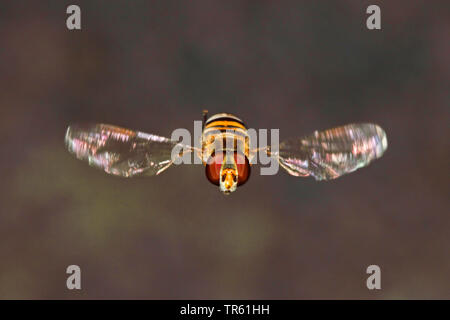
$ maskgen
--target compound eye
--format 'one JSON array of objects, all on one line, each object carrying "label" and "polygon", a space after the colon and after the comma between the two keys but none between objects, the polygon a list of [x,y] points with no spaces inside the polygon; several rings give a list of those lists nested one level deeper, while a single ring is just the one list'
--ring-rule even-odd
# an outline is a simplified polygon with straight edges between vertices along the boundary
[{"label": "compound eye", "polygon": [[223,160],[223,155],[221,154],[213,154],[209,159],[207,162],[205,169],[205,173],[208,180],[213,184],[219,186],[221,177],[220,176],[220,171]]},{"label": "compound eye", "polygon": [[235,160],[237,165],[238,175],[238,186],[242,185],[247,182],[250,176],[251,172],[251,168],[248,160],[246,156],[242,154],[238,153],[235,153]]}]

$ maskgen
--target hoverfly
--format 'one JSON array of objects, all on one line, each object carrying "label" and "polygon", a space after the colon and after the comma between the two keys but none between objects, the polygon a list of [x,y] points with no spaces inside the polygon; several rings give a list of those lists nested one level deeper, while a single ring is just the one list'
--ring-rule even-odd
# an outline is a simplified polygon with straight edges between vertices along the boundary
[{"label": "hoverfly", "polygon": [[[244,122],[232,114],[220,113],[207,118],[207,111],[203,112],[203,131],[201,137],[200,148],[181,144],[168,138],[104,124],[76,125],[68,127],[65,138],[66,148],[79,159],[88,161],[89,165],[102,169],[109,174],[125,177],[158,175],[173,164],[172,150],[177,146],[184,150],[177,155],[181,157],[190,152],[195,152],[202,161],[207,178],[212,184],[217,185],[224,194],[229,194],[248,181],[251,173],[252,158],[256,151],[250,148],[248,131]],[[269,157],[277,160],[280,166],[293,176],[302,177],[312,176],[317,180],[331,180],[366,166],[374,160],[381,157],[387,148],[387,139],[384,130],[377,125],[368,123],[360,123],[347,125],[319,132],[300,138],[287,139],[279,143],[278,151],[271,150],[270,146],[262,149]]]}]

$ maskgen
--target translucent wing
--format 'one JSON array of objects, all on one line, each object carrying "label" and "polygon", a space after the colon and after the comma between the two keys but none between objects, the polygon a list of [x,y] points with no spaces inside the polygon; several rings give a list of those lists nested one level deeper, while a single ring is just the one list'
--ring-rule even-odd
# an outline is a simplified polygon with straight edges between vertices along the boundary
[{"label": "translucent wing", "polygon": [[102,169],[107,173],[119,176],[128,177],[140,175],[157,175],[169,167],[173,162],[171,158],[172,151],[175,146],[186,148],[179,150],[192,151],[191,147],[181,145],[167,138],[104,124],[84,125],[86,126],[75,125],[68,127],[65,138],[67,149],[79,159],[88,161],[89,165]]},{"label": "translucent wing", "polygon": [[387,139],[384,130],[375,124],[351,124],[348,125],[320,132],[316,132],[312,135],[301,138],[290,139],[280,143],[278,152],[272,152],[272,155],[278,156],[279,163],[290,174],[296,176],[312,176],[317,180],[325,180],[334,179],[368,165],[372,161],[382,156],[387,147]]}]

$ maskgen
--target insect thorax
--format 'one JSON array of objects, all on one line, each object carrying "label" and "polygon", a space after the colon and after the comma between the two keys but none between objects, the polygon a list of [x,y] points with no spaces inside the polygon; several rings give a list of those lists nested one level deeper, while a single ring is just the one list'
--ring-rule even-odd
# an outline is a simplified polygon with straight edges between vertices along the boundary
[{"label": "insect thorax", "polygon": [[207,120],[204,127],[201,139],[203,164],[205,164],[209,158],[213,153],[224,152],[238,152],[244,155],[248,158],[249,156],[249,138],[245,124],[238,118],[233,115],[223,113],[214,115]]}]

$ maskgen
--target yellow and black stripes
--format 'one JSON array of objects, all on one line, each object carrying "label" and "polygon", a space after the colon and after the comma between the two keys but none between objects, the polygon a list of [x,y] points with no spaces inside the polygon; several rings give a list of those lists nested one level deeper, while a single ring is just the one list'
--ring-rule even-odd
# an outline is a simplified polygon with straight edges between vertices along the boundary
[{"label": "yellow and black stripes", "polygon": [[212,116],[206,121],[206,125],[210,125],[214,122],[219,121],[231,122],[239,124],[245,128],[246,127],[244,122],[242,120],[235,116],[230,114],[224,113],[219,113],[221,114],[216,114]]},{"label": "yellow and black stripes", "polygon": [[229,131],[233,131],[237,134],[245,136],[247,135],[247,129],[243,121],[236,117],[232,115],[228,114],[218,114],[213,116],[209,119],[206,122],[204,130],[204,134],[207,134],[213,131],[218,132],[216,131],[224,132]]},{"label": "yellow and black stripes", "polygon": [[220,141],[224,144],[219,148],[222,148],[231,142],[231,148],[248,156],[248,136],[247,129],[243,121],[231,114],[222,113],[211,116],[205,123],[205,126],[203,130],[202,141],[202,150],[204,162],[213,153],[216,147],[219,147],[216,143]]}]

